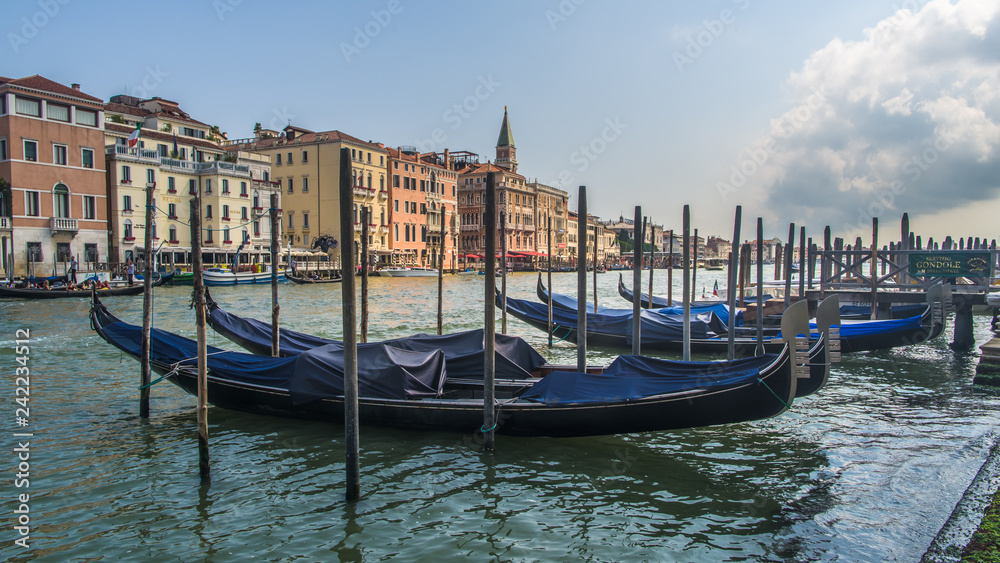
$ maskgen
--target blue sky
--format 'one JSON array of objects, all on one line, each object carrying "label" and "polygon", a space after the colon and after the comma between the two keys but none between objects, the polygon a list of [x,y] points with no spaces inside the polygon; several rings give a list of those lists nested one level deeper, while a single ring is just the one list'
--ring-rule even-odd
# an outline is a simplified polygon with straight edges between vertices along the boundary
[{"label": "blue sky", "polygon": [[551,0],[464,3],[394,1],[264,3],[258,0],[177,1],[170,4],[44,0],[7,5],[3,26],[9,48],[1,74],[16,77],[40,74],[105,99],[119,93],[175,99],[196,119],[219,126],[233,138],[250,136],[254,122],[279,128],[289,122],[313,130],[338,129],[363,139],[430,150],[469,150],[491,159],[505,105],[509,108],[521,174],[569,190],[575,202],[578,184],[588,185],[588,209],[604,218],[632,215],[635,204],[664,227],[680,229],[682,204],[691,204],[695,228],[731,239],[735,204],[744,205],[743,238],[751,238],[756,216],[764,216],[768,235],[786,236],[789,222],[805,225],[809,235],[819,238],[826,224],[841,236],[870,231],[871,216],[879,216],[884,238],[898,234],[900,214],[908,210],[914,230],[927,236],[987,236],[1000,206],[1000,18],[994,1],[974,0],[798,2],[745,0],[630,2]]}]

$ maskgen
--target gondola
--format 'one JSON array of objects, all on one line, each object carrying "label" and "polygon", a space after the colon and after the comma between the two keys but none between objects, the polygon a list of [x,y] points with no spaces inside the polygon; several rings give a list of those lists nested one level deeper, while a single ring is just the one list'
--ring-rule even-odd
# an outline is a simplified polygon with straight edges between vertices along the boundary
[{"label": "gondola", "polygon": [[[452,335],[438,336],[420,335],[385,342],[410,349],[425,350],[439,348],[444,350],[450,373],[472,378],[483,362],[483,331],[480,329]],[[213,330],[254,354],[271,355],[271,324],[254,319],[244,318],[224,310],[206,293],[208,311],[207,322]],[[498,333],[495,337],[496,357],[496,377],[518,379],[529,377],[541,377],[553,371],[572,369],[568,367],[544,364],[544,359],[522,338]],[[819,305],[817,315],[824,330],[822,340],[818,339],[809,350],[809,378],[799,378],[796,393],[797,398],[814,393],[824,386],[830,374],[830,343],[829,327],[837,325],[837,298],[833,296]],[[281,328],[279,332],[279,356],[296,356],[306,351],[329,344],[340,345],[341,342]],[[805,333],[804,324],[798,331]],[[746,355],[753,355],[754,350],[749,350]]]},{"label": "gondola", "polygon": [[[931,286],[927,293],[928,305],[922,314],[907,319],[843,322],[838,320],[841,353],[876,350],[921,343],[939,336],[944,326],[943,289],[941,285]],[[683,349],[683,321],[681,316],[644,309],[640,313],[640,343],[643,348],[677,352]],[[588,341],[594,345],[630,347],[632,340],[632,310],[610,310],[587,313],[587,327]],[[690,317],[691,352],[724,354],[728,347],[728,326],[711,314]],[[548,331],[548,308],[546,304],[508,297],[506,305],[509,313],[525,322],[542,330]],[[560,300],[565,307],[553,307],[553,334],[559,338],[575,341],[577,317],[576,308],[564,308],[574,299],[566,297]],[[754,329],[734,327],[737,355],[746,355],[756,348]],[[763,340],[764,348],[772,352],[781,346],[780,331],[767,330]],[[497,307],[501,306],[501,297],[497,294]]]},{"label": "gondola", "polygon": [[[0,286],[0,298],[45,299],[90,297],[92,289],[80,286],[76,289],[71,290],[63,286],[48,289],[28,288],[19,288],[8,286]],[[144,290],[144,284],[140,280],[133,286],[116,286],[95,290],[102,296],[120,296],[141,295]],[[160,275],[153,282],[153,287],[159,287],[169,283],[172,278],[172,273]]]},{"label": "gondola", "polygon": [[[539,380],[501,380],[496,387],[496,433],[512,435],[570,437],[668,430],[750,421],[773,417],[786,411],[794,400],[797,384],[790,343],[777,354],[726,362],[674,362],[637,356],[621,356],[598,373],[554,372]],[[421,430],[468,432],[483,431],[482,381],[448,377],[443,351],[415,352],[383,344],[358,349],[359,420],[363,424]],[[219,407],[260,414],[343,423],[343,351],[325,345],[288,358],[274,358],[208,348],[208,401]],[[151,364],[154,371],[193,395],[197,389],[196,342],[155,328],[151,335]],[[90,315],[92,326],[104,340],[137,359],[141,352],[141,328],[116,319],[96,299]],[[785,315],[789,333],[793,333],[791,315]]]},{"label": "gondola", "polygon": [[320,284],[339,283],[343,280],[341,277],[333,278],[320,278],[314,279],[302,276],[294,275],[287,273],[286,278],[291,282],[297,284],[309,285],[312,284]]}]

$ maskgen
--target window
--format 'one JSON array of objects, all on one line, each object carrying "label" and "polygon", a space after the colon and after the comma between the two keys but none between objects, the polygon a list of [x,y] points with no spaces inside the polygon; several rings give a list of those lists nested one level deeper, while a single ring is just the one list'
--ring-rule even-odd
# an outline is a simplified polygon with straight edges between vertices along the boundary
[{"label": "window", "polygon": [[287,154],[287,164],[290,165],[293,163],[292,154],[293,153],[289,152]]},{"label": "window", "polygon": [[15,102],[15,110],[17,114],[39,117],[41,116],[40,107],[40,102],[37,100],[17,96]]},{"label": "window", "polygon": [[168,204],[168,218],[173,219],[177,219],[176,208],[176,204],[172,203]]},{"label": "window", "polygon": [[64,218],[68,218],[71,216],[70,211],[70,197],[68,188],[65,184],[59,183],[53,189],[53,201],[55,217]]},{"label": "window", "polygon": [[96,219],[96,196],[83,196],[83,207],[84,219],[92,220]]},{"label": "window", "polygon": [[169,243],[175,244],[179,242],[177,238],[177,230],[176,226],[171,225],[168,230],[169,236]]},{"label": "window", "polygon": [[65,122],[69,122],[69,107],[64,105],[48,102],[46,105],[46,114],[48,119]]},{"label": "window", "polygon": [[225,204],[222,207],[222,220],[226,221],[230,220],[229,211],[229,205]]},{"label": "window", "polygon": [[404,204],[404,208],[406,213],[410,213],[410,203],[409,201],[405,201]]},{"label": "window", "polygon": [[226,243],[231,243],[232,241],[230,235],[230,231],[229,227],[225,227],[223,230],[224,234],[224,238],[223,242]]},{"label": "window", "polygon": [[155,184],[155,170],[151,168],[146,170],[147,172],[147,181],[146,179],[147,184]]},{"label": "window", "polygon": [[168,177],[168,193],[176,193],[175,177]]},{"label": "window", "polygon": [[276,165],[278,165],[278,166],[282,165],[282,158],[281,153],[277,153],[276,156]]},{"label": "window", "polygon": [[260,221],[254,221],[253,225],[254,231],[254,236],[260,236],[261,234],[260,225]]},{"label": "window", "polygon": [[394,169],[398,169],[398,161],[394,161]]},{"label": "window", "polygon": [[95,127],[97,126],[97,112],[80,108],[76,108],[76,120],[77,124]]},{"label": "window", "polygon": [[214,232],[210,227],[206,229],[205,242],[205,243],[212,244],[214,241]]},{"label": "window", "polygon": [[24,150],[23,152],[25,161],[37,161],[37,141],[24,140],[23,145]]},{"label": "window", "polygon": [[193,195],[197,194],[197,187],[196,180],[193,179],[189,179],[189,195]]},{"label": "window", "polygon": [[393,175],[393,186],[394,188],[398,188],[400,187],[399,176],[400,175]]},{"label": "window", "polygon": [[230,193],[229,187],[229,183],[228,179],[222,179],[221,182],[222,189],[221,194],[226,195]]},{"label": "window", "polygon": [[211,219],[213,217],[212,210],[212,205],[208,204],[210,205],[206,205],[206,211],[205,218]]},{"label": "window", "polygon": [[244,222],[245,221],[249,219],[248,212],[248,208],[244,206],[244,207],[241,208],[241,218]]},{"label": "window", "polygon": [[42,262],[43,258],[41,248],[41,242],[27,242],[27,253],[29,261],[36,262]]},{"label": "window", "polygon": [[398,224],[396,224],[394,225],[395,237],[395,241],[399,242],[399,233]]},{"label": "window", "polygon": [[293,229],[294,227],[294,219],[293,215],[289,212],[288,221],[288,229]]},{"label": "window", "polygon": [[25,191],[25,202],[26,214],[29,216],[36,217],[40,216],[40,196],[38,191]]},{"label": "window", "polygon": [[427,238],[427,227],[425,226],[421,226],[421,240],[422,242],[426,242]]},{"label": "window", "polygon": [[242,232],[242,240],[243,242],[247,242],[250,240],[250,236],[248,230],[244,228]]},{"label": "window", "polygon": [[409,242],[410,240],[410,231],[408,223],[407,225],[404,225],[404,236],[405,242]]},{"label": "window", "polygon": [[60,165],[67,165],[68,161],[67,158],[68,150],[66,145],[53,145],[53,163]]},{"label": "window", "polygon": [[132,204],[130,195],[123,195],[123,205],[122,207],[123,211],[130,212],[132,211]]},{"label": "window", "polygon": [[304,193],[308,193],[308,177],[303,177],[302,180],[302,192]]},{"label": "window", "polygon": [[131,220],[126,219],[123,224],[123,237],[126,241],[130,240],[134,240],[133,227]]},{"label": "window", "polygon": [[286,193],[290,194],[294,193],[294,179],[292,178],[288,178],[288,192]]},{"label": "window", "polygon": [[81,158],[82,164],[84,168],[94,168],[94,150],[89,148],[81,148]]},{"label": "window", "polygon": [[206,179],[205,182],[205,193],[207,194],[212,192],[212,188],[211,179]]},{"label": "window", "polygon": [[96,243],[84,243],[84,260],[88,262],[98,262],[98,247]]},{"label": "window", "polygon": [[309,217],[308,213],[304,213],[303,216],[303,222],[302,220],[303,225],[303,229],[309,229]]},{"label": "window", "polygon": [[164,158],[168,157],[168,149],[167,145],[163,144],[158,144],[157,151],[158,149],[158,156]]},{"label": "window", "polygon": [[422,215],[426,215],[427,214],[427,210],[426,203],[420,203],[420,212]]},{"label": "window", "polygon": [[248,197],[248,187],[246,182],[244,181],[245,182],[241,182],[241,190],[240,195],[243,197]]},{"label": "window", "polygon": [[131,173],[130,166],[122,165],[121,172],[121,183],[126,184],[131,184]]},{"label": "window", "polygon": [[420,190],[421,192],[425,192],[426,190],[426,181],[422,179],[421,181],[420,179]]},{"label": "window", "polygon": [[397,199],[395,200],[394,201],[394,212],[398,213],[399,211],[399,200]]},{"label": "window", "polygon": [[308,152],[304,150],[302,152],[301,158],[301,162],[303,163],[307,163],[308,161]]},{"label": "window", "polygon": [[384,156],[380,155],[379,161],[380,165],[380,166],[384,166]]},{"label": "window", "polygon": [[0,160],[8,160],[7,151],[7,144],[6,139],[0,139]]}]

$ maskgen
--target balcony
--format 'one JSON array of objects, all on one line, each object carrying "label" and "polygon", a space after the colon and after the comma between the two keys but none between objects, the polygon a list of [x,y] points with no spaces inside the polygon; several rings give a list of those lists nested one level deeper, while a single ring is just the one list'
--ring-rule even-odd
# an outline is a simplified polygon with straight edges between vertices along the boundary
[{"label": "balcony", "polygon": [[124,236],[123,238],[123,242],[126,243],[134,243],[135,241],[135,237],[133,236]]},{"label": "balcony", "polygon": [[461,227],[461,231],[465,232],[472,231],[478,231],[481,229],[481,225],[462,225]]},{"label": "balcony", "polygon": [[167,193],[170,194],[176,194],[177,192],[178,191],[174,188],[168,188]]},{"label": "balcony", "polygon": [[361,197],[367,197],[371,195],[368,189],[362,186],[354,186],[353,190],[355,195]]},{"label": "balcony", "polygon": [[354,230],[358,232],[362,231],[362,226],[360,223],[356,222],[354,224]]},{"label": "balcony", "polygon": [[192,163],[195,170],[201,173],[205,173],[228,172],[237,175],[249,175],[249,166],[245,165],[240,165],[223,161],[212,161],[206,162]]},{"label": "balcony", "polygon": [[279,183],[275,181],[270,181],[264,180],[252,179],[251,183],[255,187],[259,187],[273,189],[280,189]]},{"label": "balcony", "polygon": [[231,220],[229,216],[224,216],[220,219],[223,221],[228,222]]},{"label": "balcony", "polygon": [[249,194],[245,192],[241,193],[240,193],[239,197],[244,198],[249,198]]},{"label": "balcony", "polygon": [[143,161],[151,163],[158,163],[160,158],[158,152],[155,150],[136,147],[131,147],[120,145],[115,145],[111,147],[107,147],[106,152],[107,155],[120,159],[139,161]]},{"label": "balcony", "polygon": [[379,194],[380,199],[385,200],[389,199],[388,198],[388,191],[386,190],[381,190],[380,189]]},{"label": "balcony", "polygon": [[11,219],[8,217],[0,217],[0,230],[11,230]]},{"label": "balcony", "polygon": [[78,232],[78,219],[52,217],[50,225],[50,229],[52,233],[64,231],[69,232]]}]

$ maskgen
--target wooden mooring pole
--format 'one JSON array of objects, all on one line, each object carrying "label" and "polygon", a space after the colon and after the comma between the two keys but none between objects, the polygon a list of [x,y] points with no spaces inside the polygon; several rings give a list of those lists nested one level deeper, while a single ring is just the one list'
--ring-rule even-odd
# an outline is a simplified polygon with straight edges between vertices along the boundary
[{"label": "wooden mooring pole", "polygon": [[207,346],[205,292],[201,248],[202,243],[201,216],[201,186],[199,181],[199,188],[190,204],[193,279],[193,300],[196,317],[197,347],[197,404],[196,411],[197,417],[199,452],[199,476],[203,483],[211,480],[208,433],[207,376]]},{"label": "wooden mooring pole", "polygon": [[[638,246],[638,260],[641,269],[645,256],[643,248],[647,226],[647,217],[642,217],[642,224],[641,235],[637,237],[636,243]],[[652,300],[652,294],[650,293],[644,307],[648,309],[652,307],[651,298]],[[634,292],[634,299],[642,300],[641,293],[641,287]]]},{"label": "wooden mooring pole", "polygon": [[[368,311],[368,283],[369,279],[368,272],[368,250],[369,224],[370,220],[368,206],[363,204],[360,209],[360,218],[361,224],[360,257],[359,261],[361,278],[361,317],[359,342],[363,343],[367,343],[369,309]],[[352,276],[354,275],[352,266]]]},{"label": "wooden mooring pole", "polygon": [[[507,277],[507,216],[505,210],[501,210],[499,216],[500,229],[501,263],[501,334],[507,334],[507,309],[506,305],[507,287],[506,283]],[[505,192],[505,198],[510,195]],[[506,205],[503,201],[501,205]]]},{"label": "wooden mooring pole", "polygon": [[587,338],[586,281],[587,215],[587,205],[586,186],[579,186],[578,207],[578,286],[577,297],[578,301],[577,322],[577,370],[582,373],[586,372]]},{"label": "wooden mooring pole", "polygon": [[[437,335],[443,335],[443,281],[445,254],[445,250],[446,230],[445,226],[446,222],[446,208],[443,204],[440,208],[441,223],[440,228],[440,243],[438,265],[438,292],[437,315]],[[436,175],[432,171],[431,176],[431,182],[432,190],[436,190]]]},{"label": "wooden mooring pole", "polygon": [[793,222],[789,228],[788,242],[786,244],[785,255],[784,290],[785,288],[784,304],[785,310],[790,306],[791,290],[791,269],[793,262],[793,255],[795,232],[795,226]]},{"label": "wooden mooring pole", "polygon": [[757,276],[757,309],[756,313],[757,343],[755,351],[756,356],[762,356],[764,352],[763,339],[763,320],[764,316],[763,311],[764,306],[763,297],[763,219],[758,216],[757,225],[757,268],[756,272]]},{"label": "wooden mooring pole", "polygon": [[682,359],[689,362],[691,352],[690,347],[691,331],[690,322],[690,301],[691,297],[690,268],[689,262],[691,253],[690,234],[690,210],[689,205],[685,204],[683,208],[683,250],[682,254],[683,266],[683,279],[682,298],[683,306]]},{"label": "wooden mooring pole", "polygon": [[[340,155],[339,198],[341,236],[343,344],[344,370],[345,466],[346,471],[345,488],[346,499],[350,502],[360,499],[360,471],[359,438],[357,337],[357,325],[355,295],[355,260],[353,200],[353,183],[350,148],[342,148]],[[363,237],[367,234],[367,225],[363,225]]]},{"label": "wooden mooring pole", "polygon": [[495,173],[490,171],[487,175],[484,212],[486,265],[484,325],[485,332],[484,353],[484,380],[483,423],[481,430],[484,440],[483,446],[485,451],[493,451],[495,444],[495,430],[496,424],[494,407],[495,401],[495,342],[496,320],[495,315],[496,303],[496,240],[497,230]]},{"label": "wooden mooring pole", "polygon": [[[653,288],[653,280],[655,264],[654,261],[655,228],[651,216],[648,221],[650,240],[649,263],[648,294],[649,296],[649,308],[652,308]],[[596,283],[596,277],[595,279],[595,285]]]},{"label": "wooden mooring pole", "polygon": [[691,294],[690,299],[692,303],[697,299],[696,282],[697,266],[699,253],[698,242],[698,229],[694,229],[693,247],[693,255],[691,259],[691,285],[690,290]]},{"label": "wooden mooring pole", "polygon": [[152,274],[153,270],[152,227],[155,216],[153,202],[153,193],[155,189],[155,182],[146,183],[145,198],[145,222],[144,245],[145,253],[144,276],[143,319],[141,349],[140,418],[148,418],[150,409],[151,364],[150,355],[150,339],[152,319]]},{"label": "wooden mooring pole", "polygon": [[[550,214],[547,218],[547,252],[548,256],[547,279],[547,285],[551,296],[552,289],[552,218]],[[551,349],[553,343],[553,304],[551,299],[549,299],[547,308],[548,316],[548,344]]]},{"label": "wooden mooring pole", "polygon": [[668,256],[669,264],[667,272],[667,277],[668,281],[667,286],[667,300],[668,306],[673,306],[672,297],[672,282],[673,278],[672,274],[673,270],[673,258],[672,254],[673,248],[674,231],[671,229],[669,232],[669,247]]},{"label": "wooden mooring pole", "polygon": [[635,206],[633,231],[635,244],[633,250],[633,282],[632,286],[633,296],[633,322],[632,355],[640,355],[640,344],[641,336],[640,332],[641,324],[641,290],[642,258],[643,254],[642,250],[641,241],[644,236],[641,225],[642,221],[641,206]]},{"label": "wooden mooring pole", "polygon": [[877,265],[878,261],[878,218],[873,216],[872,221],[871,265],[870,263],[871,287],[871,319],[875,321],[878,317],[878,295],[877,291],[878,273]]},{"label": "wooden mooring pole", "polygon": [[730,329],[728,333],[727,359],[730,361],[734,360],[735,354],[736,300],[736,278],[739,269],[734,267],[734,262],[740,260],[739,243],[742,218],[742,206],[737,205],[735,214],[734,233],[730,260],[729,285],[727,294],[728,298],[729,317],[728,322]]},{"label": "wooden mooring pole", "polygon": [[279,245],[278,241],[280,226],[278,216],[278,193],[272,193],[270,197],[270,208],[269,212],[270,224],[270,255],[271,277],[272,307],[272,341],[271,352],[273,357],[278,357],[280,353],[280,344],[279,321],[280,307],[278,299],[278,285],[277,281],[278,259],[278,251]]}]

